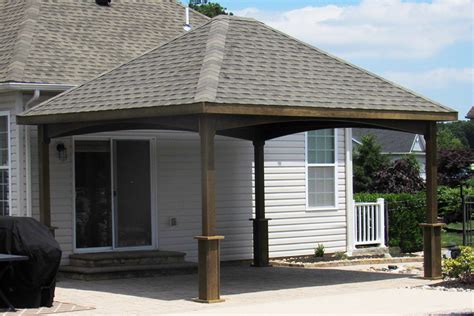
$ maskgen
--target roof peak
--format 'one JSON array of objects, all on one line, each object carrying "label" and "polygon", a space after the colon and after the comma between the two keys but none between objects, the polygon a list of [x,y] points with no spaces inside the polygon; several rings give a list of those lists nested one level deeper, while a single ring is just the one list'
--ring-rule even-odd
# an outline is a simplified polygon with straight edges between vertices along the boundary
[{"label": "roof peak", "polygon": [[224,56],[227,33],[229,26],[229,18],[220,18],[215,20],[214,20],[210,27],[206,44],[206,48],[198,82],[196,89],[195,102],[214,102],[217,94],[219,80],[219,76]]}]

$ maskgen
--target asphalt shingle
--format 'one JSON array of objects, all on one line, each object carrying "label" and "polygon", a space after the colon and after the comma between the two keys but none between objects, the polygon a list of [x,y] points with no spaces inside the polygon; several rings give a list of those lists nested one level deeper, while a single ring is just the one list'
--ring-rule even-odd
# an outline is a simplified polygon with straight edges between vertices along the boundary
[{"label": "asphalt shingle", "polygon": [[[85,82],[101,73],[168,41],[184,32],[184,7],[173,0],[113,0],[110,7],[99,6],[92,0],[0,0],[0,82],[19,82],[69,84],[75,85]],[[191,12],[191,23],[195,28],[209,20],[204,15]]]},{"label": "asphalt shingle", "polygon": [[249,105],[284,106],[338,109],[361,109],[377,111],[399,111],[433,113],[453,113],[454,111],[385,80],[271,28],[256,20],[236,17],[220,16],[193,30],[81,86],[45,102],[25,113],[24,116],[37,116],[141,108],[175,106],[200,103],[228,105]]},{"label": "asphalt shingle", "polygon": [[[376,139],[377,143],[381,146],[381,151],[384,153],[409,153],[412,149],[413,144],[415,140],[416,134],[404,132],[389,130],[378,129],[368,128],[353,128],[352,131],[353,137],[356,141],[360,142],[364,136],[369,135],[373,135]],[[422,135],[419,135],[421,138],[423,145],[424,143],[424,139]]]}]

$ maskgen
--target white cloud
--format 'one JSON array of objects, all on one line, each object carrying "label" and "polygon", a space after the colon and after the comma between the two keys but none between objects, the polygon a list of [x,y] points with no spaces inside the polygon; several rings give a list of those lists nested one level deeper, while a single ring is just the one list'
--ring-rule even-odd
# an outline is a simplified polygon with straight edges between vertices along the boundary
[{"label": "white cloud", "polygon": [[433,56],[442,49],[459,41],[474,41],[473,24],[474,0],[435,0],[431,3],[412,3],[399,0],[364,0],[359,5],[345,6],[330,5],[322,6],[311,6],[284,12],[264,12],[252,7],[235,12],[237,15],[258,18],[269,25],[309,43],[345,57],[352,57],[423,58]]},{"label": "white cloud", "polygon": [[474,68],[438,68],[422,72],[387,72],[383,74],[384,77],[402,85],[412,88],[419,88],[438,89],[447,87],[450,85],[463,83],[474,84]]}]

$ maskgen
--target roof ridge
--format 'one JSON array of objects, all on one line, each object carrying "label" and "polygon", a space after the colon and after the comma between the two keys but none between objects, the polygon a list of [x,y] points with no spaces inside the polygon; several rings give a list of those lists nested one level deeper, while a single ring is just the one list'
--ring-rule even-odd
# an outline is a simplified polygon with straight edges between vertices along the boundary
[{"label": "roof ridge", "polygon": [[214,19],[210,27],[208,38],[206,44],[206,49],[196,89],[196,93],[194,99],[197,102],[214,102],[216,98],[219,81],[219,77],[224,55],[227,34],[229,27],[229,19],[227,18],[220,17],[215,19]]},{"label": "roof ridge", "polygon": [[22,81],[33,38],[34,34],[34,25],[39,14],[40,10],[40,2],[36,0],[25,0],[24,15],[23,20],[19,29],[13,50],[12,59],[8,67],[7,78],[13,81]]},{"label": "roof ridge", "polygon": [[441,107],[449,112],[456,112],[455,110],[431,99],[424,96],[408,88],[402,86],[392,81],[382,77],[374,73],[356,65],[332,54],[318,48],[314,46],[296,38],[270,26],[264,23],[260,22],[263,26],[270,30],[286,37],[294,40],[303,45],[329,57],[334,59],[347,65],[357,70],[361,71],[374,78],[394,86],[417,97]]}]

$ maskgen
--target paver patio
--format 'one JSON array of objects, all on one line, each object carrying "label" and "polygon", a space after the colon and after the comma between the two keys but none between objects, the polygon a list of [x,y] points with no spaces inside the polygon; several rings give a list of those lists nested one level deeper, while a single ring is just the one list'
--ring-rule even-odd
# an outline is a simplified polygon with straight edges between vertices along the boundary
[{"label": "paver patio", "polygon": [[83,281],[63,280],[57,284],[56,300],[63,302],[69,302],[96,308],[93,310],[74,313],[70,315],[85,315],[110,314],[118,315],[209,314],[281,314],[309,313],[352,314],[417,314],[474,311],[474,295],[470,293],[448,292],[406,288],[436,282],[406,275],[358,271],[353,268],[327,268],[311,269],[275,267],[271,268],[253,268],[245,266],[229,266],[222,268],[222,293],[227,302],[213,305],[195,303],[191,299],[197,295],[197,274],[187,275],[88,282]]}]

